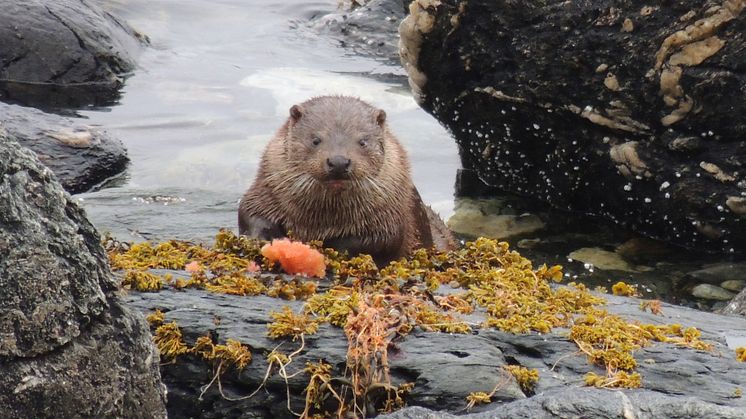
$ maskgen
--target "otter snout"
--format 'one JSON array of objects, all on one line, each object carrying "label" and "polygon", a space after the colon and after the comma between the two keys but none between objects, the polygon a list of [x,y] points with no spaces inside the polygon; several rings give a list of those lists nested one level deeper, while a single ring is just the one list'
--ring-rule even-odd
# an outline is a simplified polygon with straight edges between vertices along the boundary
[{"label": "otter snout", "polygon": [[327,171],[330,176],[339,178],[344,177],[349,173],[349,169],[351,164],[351,160],[341,155],[337,155],[326,159],[327,167]]}]

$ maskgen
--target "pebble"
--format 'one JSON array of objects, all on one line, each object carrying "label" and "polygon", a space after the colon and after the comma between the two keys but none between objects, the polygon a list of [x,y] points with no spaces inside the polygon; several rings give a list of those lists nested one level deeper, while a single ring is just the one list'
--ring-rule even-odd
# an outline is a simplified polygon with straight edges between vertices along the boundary
[{"label": "pebble", "polygon": [[700,284],[696,286],[692,289],[692,295],[697,298],[712,300],[725,301],[732,299],[736,294],[720,287],[715,285],[704,283],[706,284]]},{"label": "pebble", "polygon": [[721,283],[720,286],[725,289],[731,291],[735,292],[739,292],[745,288],[746,288],[746,280],[726,280]]},{"label": "pebble", "polygon": [[531,214],[516,215],[516,214],[495,213],[495,211],[504,211],[497,208],[493,202],[461,199],[456,206],[455,211],[447,223],[448,227],[456,233],[472,237],[485,237],[500,240],[504,240],[518,236],[534,233],[544,228],[545,224],[538,216]]},{"label": "pebble", "polygon": [[641,267],[635,266],[624,260],[620,254],[595,247],[591,248],[582,248],[574,251],[568,255],[568,258],[592,265],[595,268],[603,270],[615,270],[629,272],[638,272],[651,269],[647,267]]}]

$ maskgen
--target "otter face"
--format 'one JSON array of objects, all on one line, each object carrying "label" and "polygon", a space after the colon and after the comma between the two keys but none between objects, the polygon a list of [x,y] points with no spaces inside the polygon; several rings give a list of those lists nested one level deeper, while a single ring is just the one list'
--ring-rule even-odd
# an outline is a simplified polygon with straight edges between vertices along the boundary
[{"label": "otter face", "polygon": [[344,189],[348,184],[374,177],[378,174],[384,161],[385,147],[384,141],[386,113],[382,110],[376,109],[357,99],[346,97],[318,97],[291,108],[285,147],[288,162],[331,189]]}]

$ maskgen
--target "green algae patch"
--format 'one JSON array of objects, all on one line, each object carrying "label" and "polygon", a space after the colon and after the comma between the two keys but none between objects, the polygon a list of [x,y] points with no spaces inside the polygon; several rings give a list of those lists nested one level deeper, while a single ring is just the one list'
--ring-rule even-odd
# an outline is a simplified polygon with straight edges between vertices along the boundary
[{"label": "green algae patch", "polygon": [[215,277],[210,281],[204,281],[204,288],[208,291],[233,295],[248,296],[259,295],[267,291],[267,287],[255,278],[248,277],[242,273],[234,271],[220,276]]},{"label": "green algae patch", "polygon": [[273,339],[277,339],[283,337],[290,337],[294,340],[303,335],[315,334],[318,329],[318,322],[313,320],[307,315],[302,313],[298,314],[294,313],[290,307],[286,306],[279,312],[271,313],[271,317],[275,320],[267,325],[268,331],[268,336]]},{"label": "green algae patch", "polygon": [[175,269],[173,270],[183,269],[189,259],[188,250],[190,247],[185,244],[174,241],[170,241],[153,246],[150,242],[146,242],[134,244],[124,253],[109,253],[111,268],[118,269],[147,269],[152,268]]},{"label": "green algae patch", "polygon": [[695,328],[683,328],[677,324],[659,326],[626,321],[619,316],[609,314],[605,310],[595,309],[582,317],[577,319],[571,329],[570,337],[578,346],[581,352],[587,355],[589,362],[605,368],[606,376],[600,376],[592,372],[586,375],[585,380],[586,385],[601,387],[636,388],[642,386],[642,377],[632,370],[638,365],[633,355],[637,349],[648,346],[653,342],[662,342],[704,351],[712,351],[712,345],[700,340],[700,332]]},{"label": "green algae patch", "polygon": [[146,321],[153,327],[157,327],[163,325],[165,321],[165,313],[158,309],[155,310],[155,311],[146,316]]},{"label": "green algae patch", "polygon": [[[509,333],[561,333],[578,346],[578,355],[585,355],[595,368],[585,376],[583,384],[603,388],[635,388],[644,385],[633,353],[641,348],[659,342],[709,351],[712,346],[701,340],[698,330],[677,325],[655,325],[632,322],[603,310],[606,300],[581,284],[554,285],[563,279],[562,266],[533,266],[532,262],[509,248],[507,243],[480,238],[455,251],[439,252],[423,249],[379,269],[368,255],[351,257],[332,249],[323,249],[318,242],[309,245],[322,253],[327,271],[323,291],[319,291],[319,280],[297,277],[280,277],[278,267],[261,256],[262,241],[238,237],[227,231],[220,231],[213,247],[173,241],[155,245],[144,243],[130,246],[114,246],[108,250],[112,266],[133,277],[154,268],[183,270],[190,278],[158,280],[163,287],[188,288],[247,297],[261,295],[288,300],[304,300],[303,309],[297,314],[288,307],[271,314],[273,321],[267,325],[269,338],[300,340],[299,348],[287,355],[274,351],[268,355],[269,366],[262,387],[272,372],[288,381],[294,357],[305,350],[304,336],[316,333],[322,323],[343,328],[348,344],[346,367],[343,376],[334,377],[328,364],[307,365],[304,370],[309,377],[305,411],[295,413],[303,417],[325,414],[320,399],[335,399],[337,415],[365,416],[402,407],[409,387],[392,383],[389,375],[388,350],[398,340],[415,330],[450,333],[470,333],[475,329],[493,328]],[[250,350],[237,343],[216,344],[208,337],[201,338],[193,348],[185,344],[176,324],[164,322],[162,314],[150,322],[155,328],[155,342],[165,359],[173,359],[184,354],[197,355],[215,364],[218,385],[220,372],[231,366],[243,368],[250,363]],[[506,369],[526,393],[532,393],[539,380],[539,372],[512,365]],[[467,399],[468,407],[489,402],[497,389],[511,378],[505,376],[492,393],[474,392]],[[621,282],[611,288],[615,294],[629,295],[635,289]],[[485,318],[481,323],[465,322],[460,316],[469,313]],[[655,313],[660,312],[660,302],[651,302],[640,307]]]},{"label": "green algae patch", "polygon": [[[219,383],[220,376],[226,371],[230,369],[241,371],[252,362],[252,355],[249,347],[234,339],[227,339],[225,344],[216,344],[211,336],[207,335],[198,337],[193,346],[189,346],[183,339],[182,333],[176,322],[165,323],[165,314],[158,309],[145,318],[155,328],[153,341],[158,349],[162,359],[172,363],[177,362],[177,357],[190,355],[195,356],[213,365],[213,378],[202,390],[203,395],[216,381]],[[222,386],[219,387],[222,395]]]},{"label": "green algae patch", "polygon": [[613,295],[620,296],[626,296],[630,297],[637,296],[638,294],[636,287],[630,285],[625,283],[626,282],[619,281],[612,286],[612,291]]},{"label": "green algae patch", "polygon": [[171,276],[164,276],[163,278],[147,271],[141,270],[128,270],[124,276],[121,284],[122,288],[130,290],[135,290],[143,292],[154,292],[159,291],[162,287],[163,283],[169,280]]},{"label": "green algae patch", "polygon": [[190,352],[199,356],[204,359],[215,363],[217,371],[233,368],[239,371],[243,369],[252,362],[252,356],[249,347],[234,339],[227,339],[225,344],[216,344],[210,336],[200,336],[197,340],[192,348],[190,348]]},{"label": "green algae patch", "polygon": [[183,341],[181,330],[175,322],[172,322],[156,327],[153,338],[154,342],[162,357],[168,360],[175,360],[176,357],[190,352],[190,348]]},{"label": "green algae patch", "polygon": [[638,388],[642,386],[642,382],[640,374],[636,372],[630,373],[623,371],[617,371],[610,375],[600,375],[593,372],[587,373],[584,377],[585,385],[600,388]]},{"label": "green algae patch", "polygon": [[534,369],[530,369],[517,365],[509,365],[504,367],[510,372],[517,382],[521,388],[525,393],[533,393],[534,389],[536,385],[539,381],[539,375],[538,370]]},{"label": "green algae patch", "polygon": [[308,314],[312,314],[324,322],[327,322],[338,327],[344,327],[349,316],[360,303],[360,292],[354,287],[336,286],[322,294],[317,294],[309,298],[305,304],[304,311]]}]

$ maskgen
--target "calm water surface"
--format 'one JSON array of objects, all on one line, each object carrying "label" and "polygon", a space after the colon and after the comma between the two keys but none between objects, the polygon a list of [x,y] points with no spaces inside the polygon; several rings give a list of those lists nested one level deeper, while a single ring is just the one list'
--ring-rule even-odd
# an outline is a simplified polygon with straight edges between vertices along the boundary
[{"label": "calm water surface", "polygon": [[455,142],[435,120],[418,107],[405,87],[402,68],[351,55],[332,40],[317,35],[305,27],[310,18],[336,11],[337,1],[199,0],[155,1],[149,0],[103,1],[104,6],[150,37],[152,44],[139,59],[140,68],[127,81],[120,104],[108,109],[82,112],[92,123],[102,125],[125,143],[132,161],[125,179],[117,179],[114,187],[79,196],[94,224],[124,240],[176,238],[207,241],[222,227],[236,228],[236,204],[254,177],[262,149],[285,119],[290,106],[315,95],[333,93],[355,95],[386,110],[390,125],[410,153],[414,179],[424,200],[446,218],[453,212],[453,180],[459,164]]}]

